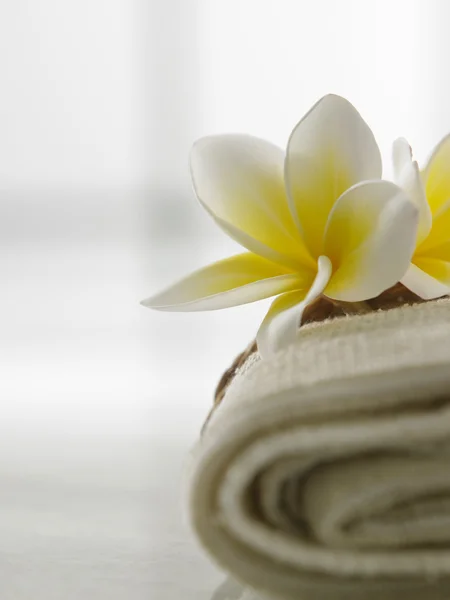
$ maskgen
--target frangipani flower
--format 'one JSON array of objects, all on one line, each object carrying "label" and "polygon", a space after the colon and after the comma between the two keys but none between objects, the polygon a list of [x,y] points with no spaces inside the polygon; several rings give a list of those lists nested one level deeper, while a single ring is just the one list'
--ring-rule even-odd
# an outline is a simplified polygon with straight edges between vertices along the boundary
[{"label": "frangipani flower", "polygon": [[291,133],[286,153],[267,141],[244,135],[225,135],[202,138],[193,146],[190,162],[193,184],[200,202],[224,231],[249,251],[218,262],[198,271],[160,294],[143,302],[145,306],[163,310],[187,311],[212,310],[246,303],[272,296],[279,296],[273,303],[258,332],[257,341],[260,353],[266,357],[295,340],[304,308],[321,294],[338,301],[356,302],[375,297],[399,281],[410,263],[416,236],[417,210],[404,191],[393,183],[381,180],[381,162],[380,153],[372,132],[353,106],[340,96],[328,95],[315,104]]},{"label": "frangipani flower", "polygon": [[419,223],[417,233],[416,248],[409,268],[401,281],[408,288],[423,299],[433,299],[450,293],[450,134],[440,142],[433,152],[424,170],[420,172],[417,163],[412,160],[412,151],[406,140],[400,137],[394,144],[393,152],[395,181],[408,193],[410,198],[417,206],[419,213]]}]

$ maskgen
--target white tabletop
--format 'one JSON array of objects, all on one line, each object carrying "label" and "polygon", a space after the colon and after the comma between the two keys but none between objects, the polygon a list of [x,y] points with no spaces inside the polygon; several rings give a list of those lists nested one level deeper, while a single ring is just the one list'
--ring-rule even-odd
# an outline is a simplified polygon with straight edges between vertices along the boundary
[{"label": "white tabletop", "polygon": [[3,600],[33,599],[135,600],[209,599],[224,577],[198,549],[183,518],[180,485],[183,458],[187,449],[184,443],[171,443],[160,439],[150,442],[144,438],[106,436],[102,438],[81,435],[68,438],[2,440],[0,532],[0,592]]}]

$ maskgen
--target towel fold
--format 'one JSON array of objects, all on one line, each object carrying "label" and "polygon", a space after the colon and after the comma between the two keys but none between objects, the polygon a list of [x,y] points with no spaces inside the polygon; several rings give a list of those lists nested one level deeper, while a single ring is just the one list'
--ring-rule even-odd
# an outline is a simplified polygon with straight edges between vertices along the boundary
[{"label": "towel fold", "polygon": [[297,600],[397,600],[400,593],[408,600],[436,600],[450,597],[450,299],[307,325],[302,329],[297,343],[267,362],[252,354],[237,374],[204,431],[193,456],[189,481],[189,511],[194,530],[204,547],[221,566],[240,581],[268,597]]}]

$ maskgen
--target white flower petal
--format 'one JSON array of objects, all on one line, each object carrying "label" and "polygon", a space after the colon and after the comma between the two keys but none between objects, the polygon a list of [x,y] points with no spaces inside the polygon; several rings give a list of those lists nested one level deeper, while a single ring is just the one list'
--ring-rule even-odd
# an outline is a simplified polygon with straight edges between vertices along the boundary
[{"label": "white flower petal", "polygon": [[450,200],[450,133],[438,144],[432,153],[423,174],[427,199],[433,215],[440,211],[443,205]]},{"label": "white flower petal", "polygon": [[404,138],[398,138],[393,145],[394,182],[406,192],[411,200],[417,207],[419,212],[419,219],[416,244],[419,244],[427,237],[431,229],[432,221],[431,211],[426,197],[425,190],[417,162],[412,160],[412,151],[410,146]]},{"label": "white flower petal", "polygon": [[411,264],[408,270],[401,280],[402,284],[422,299],[427,300],[438,298],[450,294],[450,263],[447,263],[447,272],[446,283],[434,277],[428,272],[431,266],[433,271],[437,274],[440,266],[438,261],[436,265],[432,265],[428,262],[424,263],[419,260],[419,264],[427,270],[424,270],[415,264]]},{"label": "white flower petal", "polygon": [[416,250],[416,256],[425,256],[447,260],[450,260],[450,200],[441,206],[440,210],[433,215],[432,226],[430,234]]},{"label": "white flower petal", "polygon": [[159,294],[142,302],[144,306],[160,310],[171,311],[191,311],[214,310],[244,304],[265,298],[298,288],[299,279],[297,273],[291,273],[279,266],[251,253],[245,253],[215,263],[197,271]]},{"label": "white flower petal", "polygon": [[416,206],[409,200],[405,192],[393,183],[386,181],[378,180],[357,184],[342,195],[336,203],[330,215],[326,230],[324,243],[325,253],[333,263],[333,275],[324,293],[331,298],[351,302],[361,301],[375,297],[399,281],[407,270],[415,247],[418,213]]},{"label": "white flower petal", "polygon": [[332,268],[330,260],[324,256],[318,258],[317,276],[311,274],[309,278],[305,278],[303,289],[284,294],[276,299],[272,304],[257,334],[257,343],[259,352],[263,358],[268,358],[275,353],[293,343],[297,338],[299,327],[304,309],[322,293],[330,279]]},{"label": "white flower petal", "polygon": [[[251,251],[251,253],[255,254],[281,266],[282,268],[289,267],[294,271],[302,267],[302,263],[309,266],[314,265],[313,259],[304,250],[304,260],[300,261],[300,266],[297,258],[293,256],[282,255],[278,252],[257,239],[250,236],[249,234],[228,222],[214,215],[205,207],[216,223],[227,235],[245,248]],[[298,254],[302,256],[301,249]]]},{"label": "white flower petal", "polygon": [[193,145],[190,160],[191,170],[194,187],[199,200],[222,228],[237,241],[252,251],[282,264],[297,266],[308,263],[313,267],[314,263],[307,253],[300,235],[288,207],[283,177],[284,159],[284,152],[269,142],[248,135],[222,135],[203,138]]},{"label": "white flower petal", "polygon": [[320,254],[324,231],[329,213],[338,197],[351,186],[364,180],[381,178],[381,156],[376,142],[371,130],[353,106],[346,99],[333,95],[328,95],[318,101],[294,129],[289,139],[285,167],[285,176],[291,210],[297,222],[308,247],[315,257]]}]

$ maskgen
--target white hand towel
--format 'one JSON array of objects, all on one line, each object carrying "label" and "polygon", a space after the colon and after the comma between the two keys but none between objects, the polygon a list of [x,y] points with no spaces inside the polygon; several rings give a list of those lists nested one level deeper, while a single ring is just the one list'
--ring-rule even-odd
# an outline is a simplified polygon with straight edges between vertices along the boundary
[{"label": "white hand towel", "polygon": [[450,597],[450,300],[443,300],[303,326],[297,342],[270,361],[262,361],[254,353],[240,369],[206,427],[194,453],[189,480],[189,511],[194,529],[203,546],[219,564],[240,581],[268,597],[297,600],[397,600],[401,593],[406,600],[436,600]]}]

